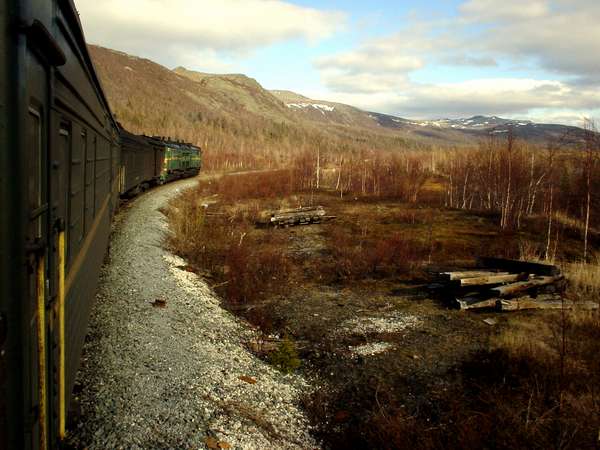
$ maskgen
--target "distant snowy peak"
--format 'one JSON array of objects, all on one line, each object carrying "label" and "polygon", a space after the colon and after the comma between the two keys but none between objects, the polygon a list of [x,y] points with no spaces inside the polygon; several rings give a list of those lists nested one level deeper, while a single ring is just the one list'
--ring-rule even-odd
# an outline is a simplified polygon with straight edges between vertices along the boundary
[{"label": "distant snowy peak", "polygon": [[307,103],[304,102],[300,103],[285,103],[288,108],[298,109],[313,108],[320,111],[321,113],[325,114],[325,112],[333,112],[336,108],[333,106],[316,103]]},{"label": "distant snowy peak", "polygon": [[442,119],[430,120],[405,119],[388,115],[375,113],[369,113],[369,117],[374,120],[380,125],[395,128],[406,126],[420,127],[424,128],[429,127],[440,129],[473,130],[477,131],[490,130],[501,128],[507,129],[509,127],[517,128],[526,126],[535,127],[539,125],[527,120],[520,120],[506,119],[495,116],[483,116],[479,115],[468,118],[450,119],[446,118]]},{"label": "distant snowy peak", "polygon": [[528,120],[522,120],[504,119],[497,116],[479,116],[481,115],[468,118],[452,119],[445,119],[426,121],[418,121],[411,123],[415,125],[426,126],[435,126],[441,128],[447,128],[481,130],[499,127],[506,127],[511,126],[517,128],[522,126],[535,125],[534,123]]}]

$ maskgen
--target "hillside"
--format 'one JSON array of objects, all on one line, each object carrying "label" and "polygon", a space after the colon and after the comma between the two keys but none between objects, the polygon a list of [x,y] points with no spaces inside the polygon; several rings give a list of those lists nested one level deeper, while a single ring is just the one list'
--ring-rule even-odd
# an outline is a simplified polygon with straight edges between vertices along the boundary
[{"label": "hillside", "polygon": [[274,94],[263,88],[254,80],[243,75],[216,75],[193,72],[182,68],[170,70],[149,60],[97,46],[90,46],[90,52],[114,114],[124,127],[133,132],[175,137],[200,145],[205,151],[206,167],[230,168],[277,167],[304,151],[317,146],[324,149],[343,148],[349,151],[362,151],[367,141],[371,150],[394,150],[427,146],[423,141],[409,140],[396,130],[382,128],[360,110],[344,105],[335,106],[331,111],[321,110],[312,116],[288,105]]}]

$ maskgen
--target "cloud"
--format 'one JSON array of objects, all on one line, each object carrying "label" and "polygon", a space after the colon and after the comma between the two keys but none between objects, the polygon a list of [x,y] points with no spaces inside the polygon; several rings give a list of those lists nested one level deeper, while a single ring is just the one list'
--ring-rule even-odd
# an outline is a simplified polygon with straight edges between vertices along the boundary
[{"label": "cloud", "polygon": [[380,73],[346,73],[342,71],[334,69],[330,69],[321,73],[322,80],[328,88],[336,92],[371,93],[394,91],[404,88],[409,84],[408,78],[394,74]]},{"label": "cloud", "polygon": [[498,78],[494,79],[477,79],[453,83],[437,84],[423,84],[413,83],[404,89],[392,91],[332,93],[324,99],[352,104],[369,111],[375,111],[412,118],[464,117],[478,114],[544,118],[548,120],[569,119],[569,123],[600,106],[600,92],[594,89],[584,90],[575,90],[570,86],[559,81],[510,78]]},{"label": "cloud", "polygon": [[[302,39],[312,43],[330,37],[344,26],[345,14],[334,11],[326,11],[294,5],[280,0],[220,0],[216,2],[211,0],[172,0],[168,1],[152,0],[79,0],[77,4],[88,41],[109,47],[156,59],[172,65],[178,65],[180,57],[193,58],[202,64],[202,56],[207,52],[235,55],[246,53],[255,49],[291,39]],[[187,50],[185,56],[181,49]]]},{"label": "cloud", "polygon": [[[322,58],[315,62],[325,86],[332,91],[331,100],[348,101],[367,109],[409,116],[431,117],[482,114],[526,115],[533,111],[540,115],[553,110],[552,117],[575,117],[597,109],[600,104],[600,29],[600,0],[504,0],[500,6],[496,0],[467,0],[460,5],[457,16],[433,20],[412,18],[410,26],[388,36],[365,42],[354,50]],[[535,73],[542,73],[544,79],[514,78],[479,79],[449,84],[420,83],[418,69],[425,67],[445,70],[449,67],[501,67],[506,70],[507,66],[522,66]]]},{"label": "cloud", "polygon": [[459,9],[467,19],[474,21],[496,20],[500,18],[510,20],[529,19],[542,17],[549,13],[549,6],[547,0],[503,0],[501,5],[495,0],[469,0],[461,5]]},{"label": "cloud", "polygon": [[422,68],[424,64],[422,60],[416,56],[410,55],[389,54],[385,51],[380,51],[372,49],[366,49],[362,51],[345,53],[331,57],[322,58],[316,61],[317,67],[327,68],[332,67],[343,68],[345,72],[356,73],[361,73],[373,71],[373,60],[378,58],[378,63],[376,69],[379,73],[402,73]]},{"label": "cloud", "polygon": [[600,52],[600,2],[587,0],[531,0],[527,2],[512,0],[504,1],[501,8],[491,8],[492,0],[471,0],[461,7],[466,19],[478,22],[484,29],[475,41],[478,49],[489,54],[530,61],[535,65],[543,69],[575,77],[585,77],[596,76],[600,70],[600,60],[597,56]]},{"label": "cloud", "polygon": [[494,67],[499,66],[497,62],[493,57],[489,56],[474,56],[458,53],[450,55],[442,56],[439,61],[443,64],[453,66],[465,66],[488,67]]}]

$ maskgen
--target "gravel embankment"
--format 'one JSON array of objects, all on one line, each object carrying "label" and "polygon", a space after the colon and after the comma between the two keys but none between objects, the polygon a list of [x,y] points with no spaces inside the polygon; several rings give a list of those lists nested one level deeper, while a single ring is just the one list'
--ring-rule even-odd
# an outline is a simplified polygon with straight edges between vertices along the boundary
[{"label": "gravel embankment", "polygon": [[[245,449],[310,449],[318,446],[311,436],[307,419],[299,408],[299,395],[308,389],[307,383],[297,375],[283,375],[247,351],[243,344],[255,337],[252,329],[219,306],[218,299],[205,283],[195,275],[179,268],[186,263],[163,249],[164,234],[167,230],[166,220],[158,209],[181,190],[195,184],[193,179],[164,186],[140,197],[118,214],[112,239],[109,262],[103,269],[96,303],[93,310],[78,382],[83,387],[78,396],[82,416],[70,432],[69,443],[78,448],[101,449],[124,448],[230,448]],[[165,308],[151,305],[156,299],[166,301]]]}]

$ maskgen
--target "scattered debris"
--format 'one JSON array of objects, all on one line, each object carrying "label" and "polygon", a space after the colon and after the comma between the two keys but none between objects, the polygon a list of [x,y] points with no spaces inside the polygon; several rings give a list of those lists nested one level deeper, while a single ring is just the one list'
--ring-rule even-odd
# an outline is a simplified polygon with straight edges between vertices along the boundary
[{"label": "scattered debris", "polygon": [[239,379],[247,383],[252,384],[256,384],[257,382],[257,380],[256,379],[246,375],[241,375],[243,376],[239,376]]},{"label": "scattered debris", "polygon": [[150,304],[154,307],[161,308],[166,308],[166,304],[167,304],[166,300],[162,299],[156,299]]},{"label": "scattered debris", "polygon": [[323,207],[321,206],[316,206],[314,207],[304,207],[274,211],[263,211],[260,215],[256,225],[263,226],[286,227],[292,226],[314,224],[335,219],[335,216],[327,216]]},{"label": "scattered debris", "polygon": [[355,346],[350,346],[349,349],[352,354],[356,356],[370,356],[381,353],[386,352],[394,346],[392,344],[385,342],[377,342],[375,343],[371,343]]},{"label": "scattered debris", "polygon": [[225,449],[230,449],[231,445],[225,441],[220,441],[215,438],[211,436],[210,436],[204,439],[204,441],[208,449],[214,450]]},{"label": "scattered debris", "polygon": [[498,323],[497,319],[491,318],[487,318],[482,321],[488,325],[493,326],[497,324]]},{"label": "scattered debris", "polygon": [[[279,348],[281,344],[285,339],[277,337],[268,336],[264,336],[248,341],[247,344],[248,348],[254,353],[258,355],[264,355],[269,354],[273,352]],[[294,342],[295,346],[299,349],[305,349],[309,345],[308,341],[304,340],[295,340]]]},{"label": "scattered debris", "polygon": [[385,317],[363,317],[350,320],[344,323],[340,331],[348,333],[362,334],[377,333],[391,333],[403,331],[407,329],[417,328],[422,325],[422,320],[416,316],[412,315],[398,313]]}]

